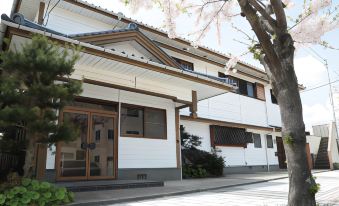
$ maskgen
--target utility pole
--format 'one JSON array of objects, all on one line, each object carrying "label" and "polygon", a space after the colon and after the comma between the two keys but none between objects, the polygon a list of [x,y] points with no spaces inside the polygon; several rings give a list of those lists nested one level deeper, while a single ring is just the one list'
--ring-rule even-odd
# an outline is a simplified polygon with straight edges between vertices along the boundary
[{"label": "utility pole", "polygon": [[333,92],[332,83],[330,77],[328,65],[328,63],[326,59],[323,59],[324,63],[324,64],[326,68],[328,79],[329,84],[330,96],[331,104],[333,112],[332,114],[333,116],[333,120],[335,123],[335,124],[337,128],[336,114],[334,105]]}]

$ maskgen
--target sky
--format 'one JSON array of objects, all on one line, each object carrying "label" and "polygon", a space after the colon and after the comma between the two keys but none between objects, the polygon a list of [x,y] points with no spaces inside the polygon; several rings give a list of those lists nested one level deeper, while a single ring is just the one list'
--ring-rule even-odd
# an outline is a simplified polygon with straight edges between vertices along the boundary
[{"label": "sky", "polygon": [[[306,90],[301,92],[301,97],[303,105],[304,120],[307,130],[311,132],[311,126],[315,125],[328,123],[333,120],[329,89],[326,68],[322,59],[328,60],[328,66],[331,82],[339,80],[339,51],[337,50],[326,49],[320,46],[311,46],[313,47],[297,49],[295,57],[295,68],[299,83],[306,85]],[[238,56],[247,51],[247,46],[238,42],[241,41],[246,41],[243,35],[232,28],[230,22],[226,22],[222,24],[220,44],[218,42],[215,28],[213,27],[206,35],[201,44],[221,52]],[[89,2],[115,12],[122,12],[124,16],[129,17],[158,28],[164,28],[164,16],[160,9],[156,8],[149,10],[142,9],[137,12],[133,12],[119,0],[86,0]],[[189,16],[186,14],[180,16],[176,21],[178,35],[183,37],[190,38],[187,34],[193,31],[195,25],[194,20],[194,16]],[[337,41],[339,34],[339,30],[335,30],[325,35],[323,39],[330,43],[334,47],[339,48],[339,41]],[[336,116],[339,117],[339,81],[332,84],[335,92],[334,96],[335,108]],[[232,23],[247,33],[252,34],[248,23],[242,19],[234,19]],[[12,4],[12,0],[0,0],[0,13],[10,14]],[[299,0],[293,0],[296,4],[293,8],[287,11],[287,15],[292,16],[298,15],[301,9],[301,5]],[[249,55],[244,55],[241,60],[262,68],[260,64]],[[333,4],[338,4],[339,0],[333,0]],[[320,88],[312,89],[319,86]]]}]

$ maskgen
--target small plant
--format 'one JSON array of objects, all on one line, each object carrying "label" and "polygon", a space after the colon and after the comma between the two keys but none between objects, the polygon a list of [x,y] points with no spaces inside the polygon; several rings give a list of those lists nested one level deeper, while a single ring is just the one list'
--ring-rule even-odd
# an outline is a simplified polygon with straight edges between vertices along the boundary
[{"label": "small plant", "polygon": [[292,136],[289,134],[287,135],[285,135],[284,138],[284,142],[289,145],[293,145],[294,144],[294,140]]},{"label": "small plant", "polygon": [[315,195],[320,189],[320,184],[318,183],[314,184],[309,188],[309,190],[310,194]]},{"label": "small plant", "polygon": [[311,175],[309,179],[307,180],[311,185],[309,189],[309,193],[313,195],[315,195],[320,189],[320,184],[315,182],[316,178],[315,176]]},{"label": "small plant", "polygon": [[47,182],[40,182],[36,180],[26,179],[28,178],[23,178],[20,185],[11,188],[6,190],[0,194],[0,205],[16,206],[39,205],[39,206],[52,205],[61,205],[69,203],[73,201],[74,195],[71,191],[70,193],[66,188],[58,188],[51,184]]}]

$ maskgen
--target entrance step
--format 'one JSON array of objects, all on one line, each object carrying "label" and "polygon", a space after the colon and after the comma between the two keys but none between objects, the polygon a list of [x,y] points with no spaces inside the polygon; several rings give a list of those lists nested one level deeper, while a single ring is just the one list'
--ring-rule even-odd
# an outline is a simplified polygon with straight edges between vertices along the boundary
[{"label": "entrance step", "polygon": [[95,181],[87,181],[65,182],[57,182],[56,185],[60,187],[65,187],[69,190],[73,192],[95,191],[102,190],[114,190],[121,189],[136,188],[157,187],[163,187],[165,182],[159,181],[135,180],[97,180]]}]

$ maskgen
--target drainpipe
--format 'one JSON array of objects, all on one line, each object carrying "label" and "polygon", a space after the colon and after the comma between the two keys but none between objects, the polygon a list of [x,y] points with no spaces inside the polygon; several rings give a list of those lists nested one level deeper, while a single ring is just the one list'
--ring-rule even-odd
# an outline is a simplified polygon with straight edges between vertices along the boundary
[{"label": "drainpipe", "polygon": [[[267,136],[265,136],[270,133],[267,133],[267,134],[266,133],[264,137],[265,141],[265,152],[266,158],[267,168],[267,172],[270,172],[270,167],[268,158],[267,143]],[[265,97],[265,113],[266,121],[266,125],[269,126],[268,119],[267,103],[267,99]],[[273,138],[272,136],[272,140],[273,142]]]}]

